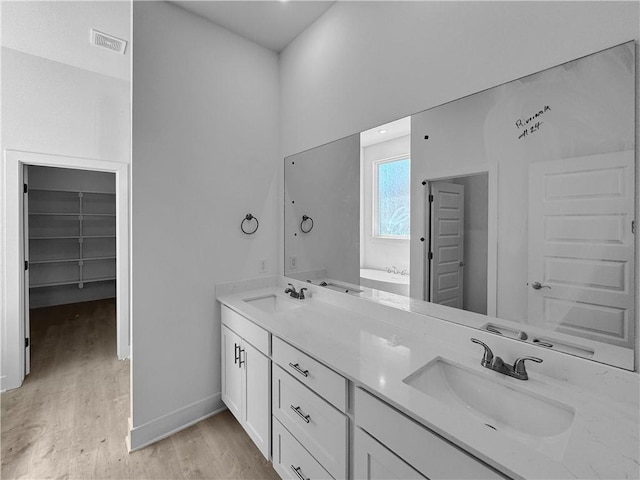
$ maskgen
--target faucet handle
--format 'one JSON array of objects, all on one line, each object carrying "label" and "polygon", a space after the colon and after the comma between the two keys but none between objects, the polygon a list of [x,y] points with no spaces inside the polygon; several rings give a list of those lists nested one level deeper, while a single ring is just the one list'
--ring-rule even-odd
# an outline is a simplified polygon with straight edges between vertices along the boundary
[{"label": "faucet handle", "polygon": [[307,290],[309,289],[305,287],[304,287],[300,289],[299,296],[298,298],[301,300],[305,299],[304,291]]},{"label": "faucet handle", "polygon": [[485,367],[490,367],[492,363],[494,355],[490,347],[483,342],[475,338],[471,338],[471,341],[484,347],[484,353],[483,357],[481,361],[481,365]]},{"label": "faucet handle", "polygon": [[532,361],[536,363],[543,363],[543,360],[537,357],[525,356],[527,357],[521,357],[517,359],[514,363],[513,369],[515,373],[524,379],[528,379],[528,376],[525,365],[525,361],[528,360]]}]

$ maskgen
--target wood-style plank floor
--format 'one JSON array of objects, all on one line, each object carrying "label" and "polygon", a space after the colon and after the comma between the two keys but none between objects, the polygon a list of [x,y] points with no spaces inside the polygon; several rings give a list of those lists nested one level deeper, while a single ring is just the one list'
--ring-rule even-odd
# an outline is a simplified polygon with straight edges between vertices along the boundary
[{"label": "wood-style plank floor", "polygon": [[279,478],[228,410],[210,418],[142,450],[128,454],[125,442],[129,412],[129,361],[117,361],[116,343],[115,299],[31,310],[31,334],[32,356],[31,373],[20,388],[3,393],[1,397],[1,479],[11,479],[251,479],[275,479]]}]

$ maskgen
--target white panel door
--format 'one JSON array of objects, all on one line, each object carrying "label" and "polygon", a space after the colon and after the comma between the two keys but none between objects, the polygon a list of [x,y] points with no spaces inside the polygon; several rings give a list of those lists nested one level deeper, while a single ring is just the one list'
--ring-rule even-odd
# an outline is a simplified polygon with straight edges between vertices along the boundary
[{"label": "white panel door", "polygon": [[221,342],[222,354],[222,370],[222,380],[221,396],[223,401],[238,421],[242,423],[241,408],[242,410],[242,371],[239,364],[239,357],[241,345],[241,341],[240,337],[223,325],[221,330],[222,336]]},{"label": "white panel door", "polygon": [[630,151],[542,162],[529,165],[529,261],[528,312],[530,322],[582,337],[633,348],[634,331],[634,236],[631,228],[634,217],[634,153]]},{"label": "white panel door", "polygon": [[432,256],[430,267],[430,301],[436,303],[458,308],[463,308],[463,273],[464,251],[463,245],[464,237],[464,186],[443,182],[434,182],[431,187],[431,194],[433,198],[431,206],[431,248]]},{"label": "white panel door", "polygon": [[256,349],[245,341],[243,342],[240,359],[242,365],[245,387],[242,397],[243,426],[263,455],[268,459],[270,455],[269,446],[270,432],[269,428],[271,415],[270,406],[270,390],[269,359]]}]

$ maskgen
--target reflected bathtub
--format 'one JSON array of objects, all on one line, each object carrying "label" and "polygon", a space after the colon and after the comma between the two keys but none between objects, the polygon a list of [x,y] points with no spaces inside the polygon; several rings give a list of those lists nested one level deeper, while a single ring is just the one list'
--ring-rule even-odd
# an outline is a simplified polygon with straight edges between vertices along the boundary
[{"label": "reflected bathtub", "polygon": [[409,289],[409,275],[405,275],[389,273],[385,270],[373,269],[360,269],[360,285],[366,287],[406,296],[410,296]]}]

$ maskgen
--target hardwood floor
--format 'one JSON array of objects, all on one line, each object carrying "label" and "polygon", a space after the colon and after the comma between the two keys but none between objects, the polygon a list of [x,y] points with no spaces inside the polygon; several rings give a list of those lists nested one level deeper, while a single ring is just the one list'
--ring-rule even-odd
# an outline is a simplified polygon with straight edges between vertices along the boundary
[{"label": "hardwood floor", "polygon": [[125,442],[129,412],[129,361],[117,361],[116,343],[115,299],[31,310],[31,334],[32,356],[31,373],[20,388],[3,393],[1,397],[1,479],[16,479],[279,479],[269,462],[265,460],[232,415],[227,410],[142,450],[128,454]]}]

